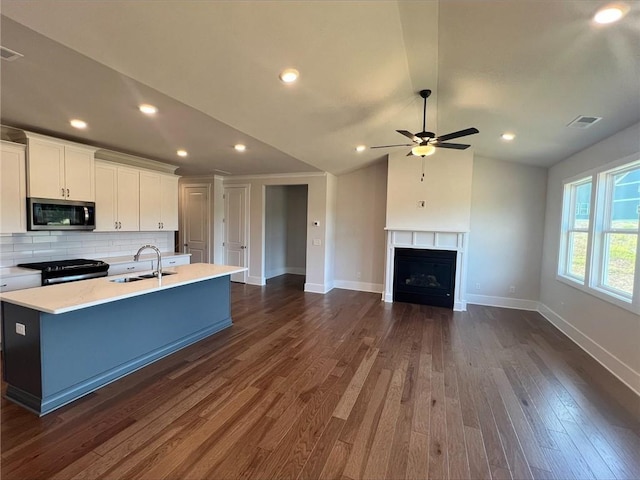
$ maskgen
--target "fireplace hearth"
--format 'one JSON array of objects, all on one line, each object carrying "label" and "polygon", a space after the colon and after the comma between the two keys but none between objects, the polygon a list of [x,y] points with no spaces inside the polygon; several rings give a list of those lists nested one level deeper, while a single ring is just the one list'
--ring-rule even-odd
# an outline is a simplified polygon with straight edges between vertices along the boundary
[{"label": "fireplace hearth", "polygon": [[456,262],[457,253],[454,251],[405,248],[396,248],[394,261],[393,301],[404,302],[443,307],[448,308],[453,308],[455,295]]}]

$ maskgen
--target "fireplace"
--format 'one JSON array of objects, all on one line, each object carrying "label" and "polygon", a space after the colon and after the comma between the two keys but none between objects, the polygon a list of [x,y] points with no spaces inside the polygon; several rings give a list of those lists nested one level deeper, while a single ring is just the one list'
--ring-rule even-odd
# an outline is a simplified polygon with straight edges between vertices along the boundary
[{"label": "fireplace", "polygon": [[405,302],[449,308],[453,308],[454,300],[456,261],[456,251],[401,248],[395,250],[394,265],[393,301]]},{"label": "fireplace", "polygon": [[[409,277],[405,277],[400,283],[404,283],[403,287],[419,287],[415,283],[431,284],[430,290],[442,303],[443,297],[448,300],[445,304],[447,308],[451,308],[455,311],[466,311],[465,293],[466,273],[466,258],[467,232],[447,232],[395,230],[387,229],[387,247],[383,301],[387,302],[400,301],[406,301],[414,303],[423,303],[410,297],[402,300],[402,294],[399,298],[395,292],[396,280],[396,255],[403,255],[409,251],[412,258],[422,261],[425,255],[432,260],[430,265],[448,263],[451,267],[450,274],[443,274],[442,270],[447,265],[442,265],[436,269],[436,281],[427,277],[434,274],[427,271],[423,273],[422,280],[413,280]],[[414,294],[409,291],[404,293]]]}]

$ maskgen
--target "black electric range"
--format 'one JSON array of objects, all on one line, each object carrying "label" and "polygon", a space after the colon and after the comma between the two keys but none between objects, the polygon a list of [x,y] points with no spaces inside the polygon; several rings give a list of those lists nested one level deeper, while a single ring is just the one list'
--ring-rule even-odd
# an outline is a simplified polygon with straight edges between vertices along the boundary
[{"label": "black electric range", "polygon": [[41,285],[50,285],[106,276],[108,275],[109,264],[99,260],[77,259],[66,260],[19,264],[18,267],[33,269],[41,271]]}]

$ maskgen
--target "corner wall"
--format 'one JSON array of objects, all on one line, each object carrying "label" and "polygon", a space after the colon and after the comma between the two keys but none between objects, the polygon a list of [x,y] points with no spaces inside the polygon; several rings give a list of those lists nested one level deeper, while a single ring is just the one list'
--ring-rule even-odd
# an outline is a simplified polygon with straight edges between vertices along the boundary
[{"label": "corner wall", "polygon": [[[543,243],[547,173],[547,169],[475,156],[474,160],[471,205],[471,226],[468,249],[467,303],[536,310],[538,305]],[[509,291],[513,285],[515,292]]]},{"label": "corner wall", "polygon": [[[541,313],[580,346],[640,395],[640,316],[570,286],[556,279],[560,232],[562,204],[563,180],[617,160],[633,155],[640,159],[640,122],[553,166],[548,174],[546,216],[542,270],[540,287],[541,291]],[[639,271],[634,275],[638,282]]]}]

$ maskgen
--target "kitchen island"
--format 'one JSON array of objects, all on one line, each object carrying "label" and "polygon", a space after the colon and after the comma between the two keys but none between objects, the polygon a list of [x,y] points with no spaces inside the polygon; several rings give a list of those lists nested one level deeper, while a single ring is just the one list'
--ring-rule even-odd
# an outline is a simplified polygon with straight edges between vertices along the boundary
[{"label": "kitchen island", "polygon": [[7,384],[6,397],[38,414],[43,415],[180,349],[230,326],[232,322],[230,308],[230,275],[245,270],[241,267],[205,264],[188,264],[165,271],[161,279],[145,278],[134,281],[121,281],[128,276],[107,277],[4,293],[0,297],[2,301],[3,375]]}]

